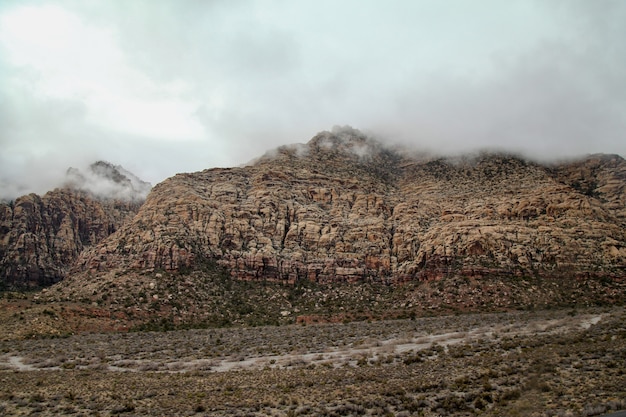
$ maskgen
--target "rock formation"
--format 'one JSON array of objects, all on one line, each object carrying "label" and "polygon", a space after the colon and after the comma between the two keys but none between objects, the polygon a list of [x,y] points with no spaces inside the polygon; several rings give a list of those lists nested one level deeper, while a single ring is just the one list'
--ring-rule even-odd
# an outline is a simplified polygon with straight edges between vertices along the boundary
[{"label": "rock formation", "polygon": [[353,129],[321,133],[305,145],[286,146],[264,156],[248,166],[177,175],[155,186],[136,216],[104,241],[83,251],[73,267],[76,284],[64,283],[79,288],[88,277],[135,272],[194,270],[200,268],[206,260],[215,260],[238,279],[295,282],[302,279],[321,283],[369,281],[394,284],[409,281],[432,280],[451,275],[478,278],[482,276],[624,277],[626,262],[625,176],[626,162],[619,156],[592,156],[584,160],[546,166],[509,155],[487,153],[455,158],[425,158],[386,148]]},{"label": "rock formation", "polygon": [[[89,174],[85,175],[74,169],[68,170],[68,183],[66,187],[53,190],[42,196],[31,194],[23,196],[10,203],[0,205],[0,289],[20,289],[47,286],[59,281],[65,277],[72,263],[84,248],[97,244],[134,216],[141,204],[141,193],[145,193],[146,183],[136,181],[134,176],[129,178],[120,169],[105,162],[97,162],[91,166]],[[115,191],[114,196],[118,197],[123,196],[124,200],[100,197],[86,189],[97,182],[100,186],[99,191]]]}]

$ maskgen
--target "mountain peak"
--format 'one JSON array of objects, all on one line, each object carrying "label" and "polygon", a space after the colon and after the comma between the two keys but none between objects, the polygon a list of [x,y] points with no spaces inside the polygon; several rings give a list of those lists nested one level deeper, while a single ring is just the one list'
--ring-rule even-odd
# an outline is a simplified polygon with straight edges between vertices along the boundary
[{"label": "mountain peak", "polygon": [[336,126],[330,131],[324,131],[319,133],[309,141],[307,145],[309,149],[315,152],[323,152],[334,151],[356,156],[362,158],[372,154],[377,153],[382,149],[382,145],[378,142],[369,137],[357,129],[346,126],[341,127]]},{"label": "mountain peak", "polygon": [[144,200],[151,189],[151,184],[140,179],[136,175],[119,165],[114,165],[109,162],[100,160],[91,164],[85,172],[79,169],[71,167],[67,170],[65,185],[66,187],[89,192],[98,197],[103,198],[110,198],[128,201]]},{"label": "mountain peak", "polygon": [[390,149],[362,132],[349,126],[336,126],[330,131],[321,131],[306,143],[300,143],[281,146],[267,152],[259,158],[251,160],[247,165],[252,165],[264,163],[273,163],[276,159],[288,161],[300,160],[308,158],[326,163],[330,162],[337,169],[338,165],[347,162],[354,163],[369,162],[384,153],[389,153]]}]

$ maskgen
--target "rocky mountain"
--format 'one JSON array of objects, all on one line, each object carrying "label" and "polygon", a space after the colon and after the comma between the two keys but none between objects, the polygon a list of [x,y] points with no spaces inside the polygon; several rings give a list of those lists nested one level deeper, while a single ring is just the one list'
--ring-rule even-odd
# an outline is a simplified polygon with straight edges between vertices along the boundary
[{"label": "rocky mountain", "polygon": [[142,203],[141,199],[150,185],[119,167],[101,161],[92,164],[85,175],[76,169],[69,168],[66,186],[49,192],[42,196],[31,194],[23,196],[10,203],[0,204],[0,289],[20,289],[47,286],[59,281],[66,276],[72,263],[85,248],[99,243],[133,217]]},{"label": "rocky mountain", "polygon": [[127,273],[177,272],[201,269],[206,263],[214,260],[238,280],[260,281],[333,283],[346,282],[378,282],[386,284],[436,280],[450,275],[474,279],[497,276],[506,278],[541,277],[572,279],[579,277],[623,278],[626,273],[626,220],[624,216],[626,161],[618,156],[592,156],[583,160],[545,166],[510,155],[486,153],[456,158],[428,158],[386,148],[358,131],[348,130],[320,133],[305,145],[285,146],[263,156],[248,166],[177,175],[155,186],[136,216],[105,240],[81,253],[73,267],[74,276],[60,287],[77,294],[95,291],[88,283],[111,281]]}]

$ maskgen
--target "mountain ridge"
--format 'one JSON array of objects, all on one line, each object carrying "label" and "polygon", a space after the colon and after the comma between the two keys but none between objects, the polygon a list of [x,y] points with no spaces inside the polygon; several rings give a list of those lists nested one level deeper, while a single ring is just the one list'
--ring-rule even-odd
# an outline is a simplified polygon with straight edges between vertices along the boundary
[{"label": "mountain ridge", "polygon": [[[582,160],[543,164],[505,153],[482,153],[453,157],[440,157],[387,147],[357,131],[346,129],[318,133],[309,143],[283,146],[244,166],[178,174],[156,185],[141,206],[98,242],[85,246],[68,265],[63,280],[31,296],[45,308],[64,307],[59,314],[69,332],[99,329],[159,329],[235,325],[253,325],[402,318],[462,312],[621,304],[626,293],[624,191],[625,160],[618,156],[591,156]],[[59,322],[32,322],[37,334],[56,334]]]},{"label": "mountain ridge", "polygon": [[[626,257],[622,200],[625,196],[623,185],[605,192],[611,206],[559,180],[572,177],[563,166],[548,167],[505,154],[485,154],[467,163],[438,158],[424,162],[405,157],[351,131],[338,133],[322,132],[303,147],[285,147],[245,167],[212,169],[190,174],[179,174],[157,185],[136,217],[103,244],[80,255],[73,272],[89,271],[93,274],[122,264],[127,270],[175,270],[193,268],[196,261],[213,258],[237,279],[284,280],[291,283],[303,278],[317,282],[377,280],[396,282],[440,276],[461,260],[460,270],[506,273],[510,275],[586,273],[604,275],[622,270]],[[623,173],[624,160],[614,158]]]}]

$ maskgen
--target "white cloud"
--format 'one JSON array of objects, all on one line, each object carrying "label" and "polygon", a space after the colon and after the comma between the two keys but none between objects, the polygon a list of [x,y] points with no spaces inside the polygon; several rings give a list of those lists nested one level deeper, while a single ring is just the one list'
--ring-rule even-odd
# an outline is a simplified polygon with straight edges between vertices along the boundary
[{"label": "white cloud", "polygon": [[86,119],[89,123],[123,133],[128,133],[157,139],[172,140],[201,139],[206,132],[195,116],[199,103],[187,98],[184,83],[180,81],[159,85],[144,74],[131,67],[116,41],[115,35],[111,29],[87,24],[73,13],[54,5],[20,7],[3,15],[0,22],[0,37],[6,40],[2,44],[14,66],[29,70],[29,82],[37,94],[57,99],[78,100],[85,105]]}]

